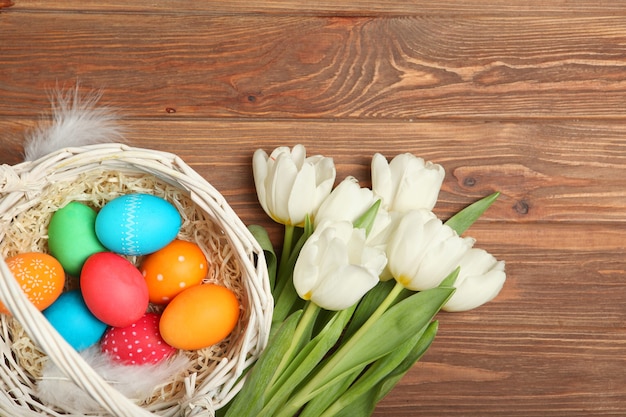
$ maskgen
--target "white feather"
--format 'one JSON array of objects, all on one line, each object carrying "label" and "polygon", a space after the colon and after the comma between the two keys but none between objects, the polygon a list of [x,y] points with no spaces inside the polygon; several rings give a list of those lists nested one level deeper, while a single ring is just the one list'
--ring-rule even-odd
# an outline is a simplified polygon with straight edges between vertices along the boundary
[{"label": "white feather", "polygon": [[43,120],[27,135],[24,145],[25,160],[32,161],[62,148],[88,145],[93,144],[123,141],[123,133],[121,128],[118,124],[119,116],[112,108],[104,106],[98,108],[97,104],[101,96],[101,92],[92,92],[81,95],[78,84],[76,87],[66,91],[58,89],[51,95],[52,120]]},{"label": "white feather", "polygon": [[[114,362],[96,346],[81,352],[81,355],[90,366],[110,385],[128,398],[138,403],[149,398],[154,394],[155,388],[166,385],[188,368],[190,361],[182,352],[175,356],[158,364],[136,365],[125,365]],[[79,415],[103,413],[103,409],[99,404],[67,377],[61,371],[52,361],[48,361],[43,370],[42,376],[37,383],[37,396],[41,402],[55,408]]]}]

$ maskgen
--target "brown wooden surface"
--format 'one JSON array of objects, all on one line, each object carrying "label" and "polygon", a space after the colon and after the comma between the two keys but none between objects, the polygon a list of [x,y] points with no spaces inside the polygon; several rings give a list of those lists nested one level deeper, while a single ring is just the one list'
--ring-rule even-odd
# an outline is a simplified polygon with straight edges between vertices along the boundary
[{"label": "brown wooden surface", "polygon": [[626,416],[626,10],[626,1],[531,1],[302,1],[37,1],[0,1],[0,163],[19,163],[23,135],[49,107],[47,95],[55,85],[73,85],[78,79],[85,88],[103,88],[103,103],[121,108],[130,144],[176,152],[221,191],[244,221],[269,226],[276,241],[280,229],[269,222],[255,200],[250,165],[254,149],[304,143],[309,151],[335,157],[339,178],[352,174],[368,185],[370,157],[377,151],[389,157],[408,151],[443,165],[447,173],[436,212],[443,218],[478,198],[499,189],[503,196],[469,232],[481,246],[507,262],[508,281],[498,299],[469,313],[440,315],[440,332],[431,350],[377,409],[375,416]]}]

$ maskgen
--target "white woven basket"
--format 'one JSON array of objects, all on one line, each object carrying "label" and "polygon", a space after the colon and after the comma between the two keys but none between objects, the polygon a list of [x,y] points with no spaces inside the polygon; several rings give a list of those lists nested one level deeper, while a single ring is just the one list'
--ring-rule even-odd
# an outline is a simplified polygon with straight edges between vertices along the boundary
[{"label": "white woven basket", "polygon": [[[112,194],[135,190],[123,183],[128,179],[154,179],[163,189],[172,188],[191,203],[205,221],[212,222],[233,255],[228,262],[235,262],[240,271],[238,283],[226,283],[239,287],[242,312],[240,323],[233,333],[219,349],[197,354],[194,367],[185,375],[176,391],[169,396],[161,395],[148,404],[137,404],[112,387],[90,367],[76,351],[70,347],[28,300],[2,259],[9,254],[6,248],[0,260],[0,299],[14,316],[0,315],[0,392],[0,416],[78,415],[70,411],[54,409],[36,398],[36,376],[22,366],[19,351],[16,352],[16,333],[11,323],[17,322],[36,348],[41,350],[45,360],[52,360],[64,374],[99,403],[103,410],[93,415],[108,415],[133,417],[154,415],[167,416],[210,416],[236,394],[242,383],[240,375],[258,356],[267,343],[272,313],[272,300],[262,250],[243,224],[218,191],[174,154],[116,144],[105,144],[62,149],[37,160],[24,162],[14,166],[0,165],[0,242],[5,243],[15,236],[25,232],[17,219],[20,215],[50,202],[51,197],[60,197],[58,205],[71,200],[90,200],[92,191],[85,191],[81,187],[63,196],[68,184],[92,183],[94,178],[103,178],[117,188]],[[42,230],[26,249],[33,250],[45,244],[47,223],[43,219],[34,222],[39,224],[26,226]],[[187,230],[206,253],[214,250],[201,233]],[[177,196],[169,196],[174,204],[181,204]],[[199,362],[209,363],[200,368]]]}]

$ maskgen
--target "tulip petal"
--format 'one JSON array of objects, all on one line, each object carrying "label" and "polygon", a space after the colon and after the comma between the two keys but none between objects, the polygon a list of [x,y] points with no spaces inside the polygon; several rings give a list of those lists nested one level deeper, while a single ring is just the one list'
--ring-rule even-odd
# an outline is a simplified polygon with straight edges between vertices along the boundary
[{"label": "tulip petal", "polygon": [[331,192],[335,182],[336,176],[336,170],[333,159],[328,157],[317,156],[317,157],[310,157],[310,163],[315,167],[316,179],[315,183],[317,188],[314,203],[315,212],[318,208]]},{"label": "tulip petal", "polygon": [[423,252],[425,238],[423,217],[418,212],[410,212],[401,219],[392,233],[386,249],[388,260],[388,266],[391,274],[405,285],[409,284],[404,281],[413,279],[417,271]]},{"label": "tulip petal", "polygon": [[301,144],[297,144],[292,148],[291,153],[291,158],[297,168],[297,169],[301,169],[305,161],[306,157],[306,148]]},{"label": "tulip petal", "polygon": [[288,194],[288,201],[287,205],[290,221],[292,225],[302,226],[306,215],[316,208],[314,205],[316,192],[315,175],[315,169],[311,164],[305,163],[297,173],[293,182],[292,188]]},{"label": "tulip petal", "polygon": [[279,154],[275,162],[274,169],[269,171],[267,179],[267,186],[268,192],[266,196],[269,210],[271,211],[270,216],[280,223],[288,224],[289,220],[288,202],[293,188],[293,184],[298,171],[295,165],[288,154]]},{"label": "tulip petal", "polygon": [[388,211],[392,200],[392,194],[394,190],[391,173],[387,160],[381,153],[377,153],[372,157],[371,169],[372,190],[374,194],[380,197],[382,201],[382,207]]},{"label": "tulip petal", "polygon": [[316,289],[311,300],[321,307],[330,310],[343,310],[355,304],[366,293],[378,283],[378,277],[372,274],[366,269],[362,267],[354,265],[344,265],[341,269],[334,270],[332,274],[325,277],[325,278]]},{"label": "tulip petal", "polygon": [[433,164],[429,162],[425,164],[419,157],[420,162],[407,167],[405,175],[402,179],[398,179],[399,185],[394,197],[393,210],[403,212],[417,208],[422,208],[430,210],[435,206],[445,174],[442,166]]},{"label": "tulip petal", "polygon": [[294,267],[293,278],[293,283],[297,293],[302,299],[310,299],[310,294],[316,286],[319,274],[319,265],[318,261],[319,255],[319,247],[314,244],[305,244],[301,251]]},{"label": "tulip petal", "polygon": [[474,242],[471,238],[463,238],[456,236],[452,236],[444,240],[433,243],[428,247],[415,278],[415,282],[420,285],[413,290],[423,290],[433,288],[439,285],[443,279],[451,273],[458,265],[459,261],[464,254],[470,249]]},{"label": "tulip petal", "polygon": [[360,187],[355,177],[347,177],[335,188],[321,204],[315,216],[315,224],[317,225],[322,221],[326,219],[337,221],[348,221],[353,222],[370,208],[374,202],[374,196],[371,190]]},{"label": "tulip petal", "polygon": [[268,155],[263,149],[257,149],[253,155],[253,176],[256,190],[259,202],[265,212],[269,214],[266,198],[266,179],[268,175]]},{"label": "tulip petal", "polygon": [[436,203],[445,174],[443,167],[408,153],[396,155],[388,164],[384,156],[375,153],[371,165],[372,177],[372,191],[382,199],[382,207],[389,211],[405,212],[416,209],[424,209],[431,210]]},{"label": "tulip petal", "polygon": [[473,275],[467,276],[459,286],[454,294],[443,308],[445,311],[454,312],[467,311],[478,307],[495,298],[501,290],[506,280],[506,275],[504,271],[504,262],[499,261],[493,269],[482,275]]}]

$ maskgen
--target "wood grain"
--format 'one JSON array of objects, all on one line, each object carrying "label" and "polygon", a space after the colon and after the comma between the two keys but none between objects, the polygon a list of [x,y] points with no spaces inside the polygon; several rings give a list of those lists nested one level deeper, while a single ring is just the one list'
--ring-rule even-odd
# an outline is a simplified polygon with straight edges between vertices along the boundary
[{"label": "wood grain", "polygon": [[109,12],[115,11],[149,13],[205,13],[210,14],[233,13],[241,14],[260,13],[272,15],[287,14],[369,15],[405,15],[409,14],[430,15],[448,14],[457,15],[490,15],[499,14],[503,15],[572,14],[577,13],[608,15],[624,14],[626,4],[623,0],[587,2],[564,0],[528,0],[521,2],[515,2],[504,0],[437,0],[433,1],[423,0],[388,0],[384,2],[371,0],[354,0],[338,2],[330,0],[320,0],[313,2],[305,0],[275,1],[219,0],[204,2],[191,0],[161,1],[140,0],[129,2],[118,0],[104,2],[95,0],[71,0],[60,2],[53,2],[42,0],[21,0],[13,7],[18,10],[104,11]]},{"label": "wood grain", "polygon": [[216,117],[396,119],[453,118],[520,119],[553,117],[623,119],[626,113],[626,63],[625,59],[626,16],[590,17],[467,17],[462,19],[416,16],[383,18],[365,17],[360,18],[245,15],[227,16],[198,16],[193,14],[145,15],[138,26],[136,13],[102,14],[21,12],[10,10],[1,17],[0,38],[10,40],[0,43],[0,112],[9,115],[32,116],[47,105],[41,91],[54,87],[56,83],[80,80],[86,87],[106,88],[115,104],[124,105],[130,117]]},{"label": "wood grain", "polygon": [[443,219],[475,200],[498,189],[502,196],[467,233],[477,239],[477,245],[506,261],[508,282],[495,301],[465,314],[440,313],[440,331],[431,350],[377,408],[374,417],[445,416],[623,416],[626,412],[626,261],[626,124],[626,1],[453,0],[248,1],[66,1],[17,0],[0,2],[0,165],[20,163],[24,135],[49,108],[48,94],[55,85],[72,86],[78,79],[85,89],[103,88],[102,103],[119,108],[130,145],[175,152],[222,192],[244,222],[265,225],[278,246],[282,230],[261,211],[254,193],[250,164],[254,149],[303,143],[309,151],[334,157],[339,179],[352,174],[368,187],[370,159],[376,151],[390,157],[407,151],[443,165],[447,172],[435,212]]},{"label": "wood grain", "polygon": [[[497,191],[502,193],[499,200],[483,218],[489,221],[525,222],[564,222],[626,222],[626,155],[626,127],[617,123],[599,125],[577,122],[545,124],[500,122],[486,123],[457,122],[383,123],[296,121],[191,121],[169,120],[158,123],[136,120],[123,120],[128,139],[136,145],[177,153],[225,194],[243,218],[258,211],[256,205],[249,205],[254,198],[250,163],[253,151],[259,148],[270,150],[282,144],[292,146],[298,143],[304,144],[311,154],[320,153],[332,155],[338,166],[338,181],[349,175],[355,176],[365,185],[369,185],[369,164],[374,153],[378,152],[390,158],[401,152],[410,152],[442,165],[447,172],[437,213],[446,218],[473,200]],[[7,152],[12,156],[0,161],[6,163],[18,163],[21,154],[20,135],[29,128],[26,122],[0,120],[0,129],[14,138]],[[187,145],[182,149],[178,145],[182,140]]]}]

